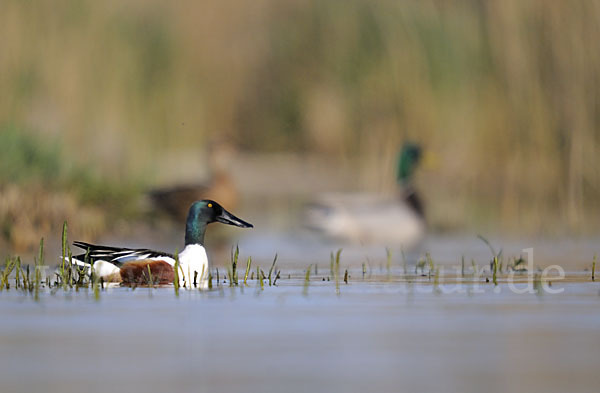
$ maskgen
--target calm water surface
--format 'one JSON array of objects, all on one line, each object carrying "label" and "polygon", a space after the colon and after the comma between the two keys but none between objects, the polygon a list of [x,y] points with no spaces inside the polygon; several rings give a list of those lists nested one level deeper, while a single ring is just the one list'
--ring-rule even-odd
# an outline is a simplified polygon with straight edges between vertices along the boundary
[{"label": "calm water surface", "polygon": [[111,288],[102,293],[99,302],[89,292],[44,294],[39,302],[13,291],[0,293],[0,387],[2,392],[88,392],[127,391],[160,392],[316,392],[320,391],[359,392],[371,391],[390,392],[497,392],[516,391],[539,392],[596,392],[600,383],[600,286],[596,283],[555,283],[553,288],[564,288],[563,294],[514,294],[503,284],[498,294],[485,285],[483,293],[434,293],[431,285],[351,280],[348,285],[341,283],[338,296],[333,282],[313,281],[305,294],[302,280],[283,278],[278,287],[257,288],[254,280],[249,288],[221,288],[208,293],[184,290],[177,299],[172,288],[148,289]]}]

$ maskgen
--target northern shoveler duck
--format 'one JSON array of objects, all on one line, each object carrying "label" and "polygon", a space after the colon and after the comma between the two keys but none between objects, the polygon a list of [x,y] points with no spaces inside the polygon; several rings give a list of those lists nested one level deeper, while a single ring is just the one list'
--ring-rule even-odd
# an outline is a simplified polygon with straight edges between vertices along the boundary
[{"label": "northern shoveler duck", "polygon": [[[74,245],[87,251],[85,253],[72,257],[73,264],[90,268],[90,264],[85,262],[86,255],[93,267],[94,273],[108,281],[115,281],[130,285],[147,284],[150,280],[151,274],[153,283],[164,284],[174,283],[174,273],[175,258],[173,254],[147,249],[136,249],[97,245],[75,240]],[[189,209],[186,223],[185,242],[185,248],[178,254],[180,270],[179,274],[180,284],[189,287],[196,286],[202,288],[206,288],[209,271],[208,259],[204,246],[204,240],[207,224],[217,222],[251,229],[253,225],[231,214],[215,201],[211,200],[201,200],[193,203]]]},{"label": "northern shoveler duck", "polygon": [[412,184],[412,178],[421,158],[422,152],[421,147],[413,143],[406,143],[400,151],[397,168],[397,181],[399,188],[397,195],[391,197],[362,193],[357,194],[339,193],[332,193],[323,195],[309,205],[307,210],[308,226],[321,232],[330,237],[351,242],[381,244],[390,246],[399,245],[409,249],[419,244],[425,233],[425,216],[422,202]]}]

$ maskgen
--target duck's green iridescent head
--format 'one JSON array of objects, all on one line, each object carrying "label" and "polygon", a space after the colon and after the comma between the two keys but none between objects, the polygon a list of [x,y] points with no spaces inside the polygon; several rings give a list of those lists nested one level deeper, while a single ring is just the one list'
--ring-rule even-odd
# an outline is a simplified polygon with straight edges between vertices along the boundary
[{"label": "duck's green iridescent head", "polygon": [[219,204],[212,200],[201,200],[193,203],[190,208],[187,219],[186,226],[185,245],[192,244],[203,244],[206,227],[209,223],[216,222],[232,225],[244,228],[252,228],[253,225],[240,219],[227,211]]},{"label": "duck's green iridescent head", "polygon": [[397,182],[402,185],[409,183],[413,175],[415,170],[418,165],[421,158],[422,153],[422,149],[418,144],[410,142],[406,142],[403,146],[399,154],[397,170]]}]

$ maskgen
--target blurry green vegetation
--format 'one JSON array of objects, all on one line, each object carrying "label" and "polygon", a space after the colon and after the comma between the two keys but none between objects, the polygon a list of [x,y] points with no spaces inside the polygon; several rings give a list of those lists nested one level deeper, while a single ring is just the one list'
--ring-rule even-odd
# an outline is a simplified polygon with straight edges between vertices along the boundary
[{"label": "blurry green vegetation", "polygon": [[0,127],[0,187],[9,184],[27,188],[31,186],[40,186],[47,192],[66,190],[76,195],[78,202],[85,204],[102,205],[117,209],[117,213],[132,212],[132,206],[139,196],[141,185],[140,181],[119,182],[102,175],[91,166],[75,165],[68,158],[68,152],[63,152],[58,142],[48,138],[19,130],[13,126]]},{"label": "blurry green vegetation", "polygon": [[8,126],[0,127],[0,184],[13,183],[27,183],[32,182],[47,183],[54,179],[65,176],[61,167],[59,147],[56,143],[47,143],[47,141],[39,141],[33,136],[20,132],[14,127]]},{"label": "blurry green vegetation", "polygon": [[[286,150],[316,152],[357,165],[357,182],[364,189],[393,186],[393,161],[399,145],[406,139],[416,140],[437,154],[440,167],[419,177],[419,187],[427,198],[429,221],[439,228],[455,228],[488,223],[512,230],[547,230],[550,223],[576,230],[594,225],[600,206],[600,99],[600,49],[594,39],[600,32],[600,3],[593,1],[548,2],[544,0],[468,1],[290,1],[262,0],[254,2],[136,1],[33,1],[5,0],[0,6],[0,87],[0,123],[58,136],[74,162],[86,162],[124,183],[135,173],[150,173],[159,166],[164,153],[204,146],[210,138],[228,139],[246,149],[260,152]],[[82,189],[93,190],[96,180]]]},{"label": "blurry green vegetation", "polygon": [[126,183],[107,178],[89,166],[81,165],[74,165],[57,140],[18,129],[14,126],[0,126],[0,241],[5,240],[17,251],[31,251],[33,247],[39,243],[39,238],[56,228],[66,219],[70,219],[83,236],[89,237],[101,233],[108,223],[120,219],[127,219],[139,214],[137,203],[140,193],[140,182],[130,181]]}]

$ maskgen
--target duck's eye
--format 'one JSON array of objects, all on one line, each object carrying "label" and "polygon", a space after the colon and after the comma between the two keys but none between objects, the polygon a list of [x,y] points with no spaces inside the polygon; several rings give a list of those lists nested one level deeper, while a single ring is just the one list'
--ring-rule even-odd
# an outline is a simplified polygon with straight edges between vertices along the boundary
[{"label": "duck's eye", "polygon": [[213,206],[212,202],[211,204],[210,202],[208,205],[209,208],[212,208]]}]

